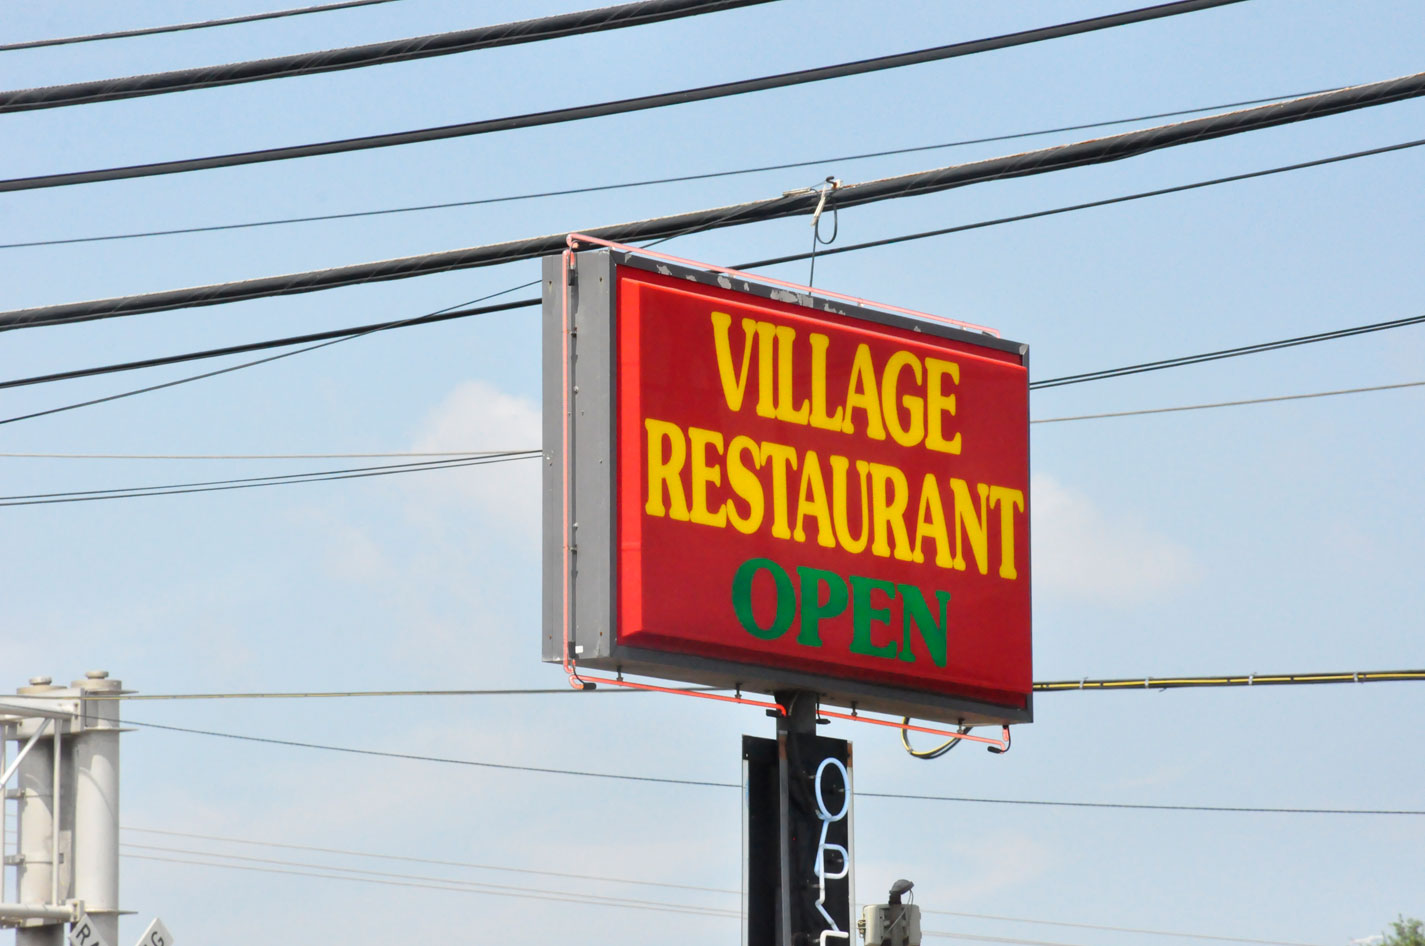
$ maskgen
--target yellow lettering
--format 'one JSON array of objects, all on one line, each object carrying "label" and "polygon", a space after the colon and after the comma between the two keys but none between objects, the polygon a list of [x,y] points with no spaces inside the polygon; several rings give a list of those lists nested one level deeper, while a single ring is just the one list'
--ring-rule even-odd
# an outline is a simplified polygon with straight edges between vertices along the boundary
[{"label": "yellow lettering", "polygon": [[955,385],[959,384],[959,367],[957,363],[927,357],[926,362],[926,411],[927,417],[925,442],[927,449],[953,454],[960,454],[962,443],[959,431],[947,441],[942,432],[942,412],[955,416],[956,409],[956,396],[952,393],[947,395],[943,393],[942,378],[948,376]]},{"label": "yellow lettering", "polygon": [[904,517],[904,512],[908,502],[908,484],[904,473],[898,467],[871,462],[873,539],[871,549],[873,554],[882,557],[891,557],[892,551],[888,538],[888,534],[895,539],[894,558],[905,561],[912,560]]},{"label": "yellow lettering", "polygon": [[818,456],[815,451],[808,451],[802,461],[801,476],[794,539],[799,542],[805,542],[804,520],[809,514],[816,519],[817,526],[817,544],[829,548],[836,546],[829,502]]},{"label": "yellow lettering", "polygon": [[797,449],[787,445],[768,442],[761,442],[762,463],[771,465],[773,474],[772,481],[773,521],[771,533],[774,538],[787,539],[791,537],[788,515],[788,505],[787,475],[788,465],[795,469],[797,465]]},{"label": "yellow lettering", "polygon": [[859,407],[866,414],[866,437],[876,440],[885,440],[886,436],[881,414],[874,369],[869,347],[864,342],[858,346],[853,360],[845,403],[845,418],[841,429],[848,434],[856,432],[852,417],[854,410]]},{"label": "yellow lettering", "polygon": [[934,539],[936,545],[935,564],[942,568],[952,568],[954,559],[951,553],[942,499],[934,473],[925,475],[920,496],[914,543],[914,561],[922,564],[925,560],[922,544],[926,538]]},{"label": "yellow lettering", "polygon": [[729,409],[735,412],[740,410],[745,395],[756,323],[754,319],[744,318],[741,323],[744,333],[744,345],[740,372],[734,373],[729,335],[731,316],[726,313],[713,311],[710,317],[714,330],[714,343],[717,365],[725,399]]},{"label": "yellow lettering", "polygon": [[910,418],[908,426],[902,426],[896,398],[901,370],[910,366],[917,386],[922,383],[922,370],[920,361],[912,352],[898,349],[887,361],[882,378],[881,391],[881,403],[885,424],[895,442],[902,446],[911,447],[918,445],[924,437],[924,399],[910,394],[904,395],[901,401],[909,412]]},{"label": "yellow lettering", "polygon": [[776,329],[778,353],[778,388],[776,414],[776,420],[802,425],[807,424],[809,408],[805,398],[797,409],[791,406],[794,395],[793,384],[793,364],[795,329],[789,326],[781,326]]},{"label": "yellow lettering", "polygon": [[835,415],[826,414],[827,354],[829,343],[828,336],[818,333],[810,333],[809,340],[812,352],[811,371],[811,387],[810,426],[825,430],[842,431],[843,408],[837,407]]},{"label": "yellow lettering", "polygon": [[725,511],[720,504],[715,512],[708,508],[707,489],[709,485],[721,486],[721,463],[707,464],[707,449],[710,445],[715,449],[717,457],[721,459],[724,441],[722,433],[691,426],[688,430],[691,459],[691,489],[692,497],[690,520],[695,523],[724,528],[726,523]]},{"label": "yellow lettering", "polygon": [[766,322],[755,322],[758,351],[758,371],[759,387],[756,411],[758,416],[766,418],[775,418],[774,395],[774,353],[776,326]]},{"label": "yellow lettering", "polygon": [[[741,435],[734,437],[729,444],[726,452],[727,462],[728,485],[748,506],[748,514],[744,517],[737,511],[733,499],[729,498],[725,505],[727,516],[734,528],[747,535],[756,531],[763,521],[765,505],[761,482],[753,471],[761,463],[758,445],[748,437]],[[748,467],[741,458],[744,452],[750,452],[752,468]]]},{"label": "yellow lettering", "polygon": [[[678,521],[689,521],[689,512],[681,479],[681,473],[686,457],[686,444],[682,430],[675,424],[648,418],[644,421],[647,432],[648,480],[648,494],[645,508],[647,515],[666,516]],[[667,459],[663,455],[662,443],[666,440],[669,446]],[[665,489],[668,496],[669,508],[665,510],[664,499]]]},{"label": "yellow lettering", "polygon": [[952,477],[950,481],[953,498],[955,530],[955,550],[954,569],[965,570],[965,560],[963,556],[963,540],[967,537],[980,574],[987,574],[988,566],[987,539],[987,499],[989,488],[983,484],[976,485],[979,498],[979,516],[976,515],[968,489],[968,485],[964,480]]},{"label": "yellow lettering", "polygon": [[860,528],[859,535],[853,537],[850,532],[848,516],[848,492],[847,477],[849,462],[845,456],[833,455],[828,458],[834,475],[832,488],[834,523],[839,544],[846,551],[854,554],[862,552],[866,547],[870,534],[870,511],[867,476],[869,463],[859,459],[856,463],[860,487],[860,506],[859,510]]},{"label": "yellow lettering", "polygon": [[1015,534],[1013,513],[1016,509],[1024,511],[1024,494],[1020,490],[999,486],[994,486],[990,488],[989,499],[991,508],[998,505],[1000,509],[1001,559],[999,576],[1006,579],[1017,579],[1017,573],[1015,565]]}]

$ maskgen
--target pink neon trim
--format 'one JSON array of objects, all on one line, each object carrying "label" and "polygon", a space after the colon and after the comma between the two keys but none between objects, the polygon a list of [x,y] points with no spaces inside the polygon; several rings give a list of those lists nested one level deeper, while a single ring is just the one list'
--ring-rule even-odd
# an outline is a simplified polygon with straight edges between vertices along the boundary
[{"label": "pink neon trim", "polygon": [[622,250],[638,255],[646,256],[748,279],[753,281],[796,290],[813,295],[834,298],[851,303],[895,312],[1000,337],[1001,333],[993,328],[853,296],[759,275],[623,244],[616,243],[583,234],[570,233],[566,241],[572,251],[578,241]]}]

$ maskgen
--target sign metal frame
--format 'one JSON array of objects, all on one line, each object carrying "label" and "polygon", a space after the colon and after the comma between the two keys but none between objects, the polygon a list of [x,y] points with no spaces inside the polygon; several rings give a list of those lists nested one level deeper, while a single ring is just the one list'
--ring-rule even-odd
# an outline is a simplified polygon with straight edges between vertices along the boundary
[{"label": "sign metal frame", "polygon": [[1033,721],[1033,693],[1024,693],[1024,706],[1003,705],[956,695],[787,668],[631,646],[618,640],[618,505],[617,392],[618,332],[617,269],[628,267],[772,300],[1010,353],[1027,369],[1029,346],[958,327],[858,305],[614,249],[573,252],[569,269],[563,255],[543,258],[543,583],[542,658],[547,662],[577,661],[578,667],[685,682],[689,684],[768,694],[792,689],[813,692],[825,704],[962,725],[1004,725]]}]

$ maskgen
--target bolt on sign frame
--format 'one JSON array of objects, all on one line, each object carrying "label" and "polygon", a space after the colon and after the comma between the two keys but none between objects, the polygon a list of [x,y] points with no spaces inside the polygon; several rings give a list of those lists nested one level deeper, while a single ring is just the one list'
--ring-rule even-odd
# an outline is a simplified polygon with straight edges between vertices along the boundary
[{"label": "bolt on sign frame", "polygon": [[816,693],[822,704],[965,725],[1031,722],[1027,347],[977,327],[620,246],[571,252],[544,260],[543,660],[563,663],[577,686],[579,667],[759,693],[797,689]]}]

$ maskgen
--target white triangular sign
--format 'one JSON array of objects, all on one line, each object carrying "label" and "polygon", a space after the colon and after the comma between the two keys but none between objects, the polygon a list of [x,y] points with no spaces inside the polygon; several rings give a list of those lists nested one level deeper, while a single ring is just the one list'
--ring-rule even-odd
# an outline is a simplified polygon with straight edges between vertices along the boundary
[{"label": "white triangular sign", "polygon": [[99,934],[92,921],[82,910],[71,924],[68,936],[69,943],[73,946],[110,946]]},{"label": "white triangular sign", "polygon": [[174,940],[172,935],[160,919],[155,918],[135,946],[173,946]]}]

